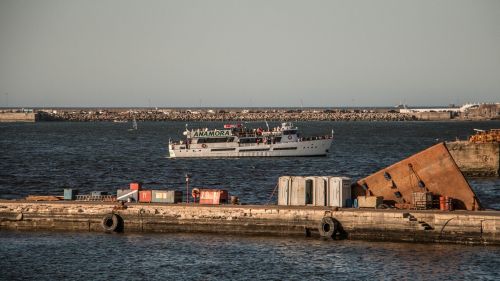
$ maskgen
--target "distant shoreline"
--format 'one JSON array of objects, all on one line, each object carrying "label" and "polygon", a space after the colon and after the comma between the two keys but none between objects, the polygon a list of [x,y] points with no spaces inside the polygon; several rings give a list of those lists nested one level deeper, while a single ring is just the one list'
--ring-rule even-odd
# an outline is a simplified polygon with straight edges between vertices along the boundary
[{"label": "distant shoreline", "polygon": [[488,120],[488,118],[466,118],[467,116],[457,115],[447,112],[401,113],[393,109],[382,109],[311,109],[307,110],[297,109],[271,109],[213,110],[214,109],[203,110],[181,109],[183,110],[165,109],[160,109],[156,110],[146,109],[141,110],[133,109],[129,109],[121,111],[97,110],[71,110],[65,111],[61,110],[43,111],[39,111],[38,121],[68,121],[99,122],[103,121],[116,122],[130,121],[134,119],[138,121],[208,121],[231,122],[256,121],[409,121],[426,120],[430,121],[445,120]]},{"label": "distant shoreline", "polygon": [[404,121],[415,120],[411,115],[394,112],[356,112],[314,111],[295,111],[291,110],[287,111],[229,111],[221,110],[217,112],[203,112],[186,110],[182,111],[145,111],[129,110],[122,112],[99,111],[95,112],[82,111],[80,112],[69,112],[43,113],[39,115],[39,121],[69,121],[98,122],[102,121],[117,122],[130,121],[134,119],[138,121],[222,121],[232,122],[255,121]]},{"label": "distant shoreline", "polygon": [[140,121],[176,121],[191,122],[208,121],[231,122],[266,121],[445,121],[500,120],[500,107],[496,105],[482,105],[477,108],[462,112],[443,111],[431,109],[412,112],[408,110],[400,112],[399,108],[310,108],[306,109],[298,108],[228,108],[224,109],[198,108],[178,108],[174,109],[170,108],[155,109],[147,108],[76,108],[26,109],[6,109],[0,110],[0,119],[21,119],[28,114],[34,115],[33,121],[62,121],[85,122],[123,122],[135,120]]}]

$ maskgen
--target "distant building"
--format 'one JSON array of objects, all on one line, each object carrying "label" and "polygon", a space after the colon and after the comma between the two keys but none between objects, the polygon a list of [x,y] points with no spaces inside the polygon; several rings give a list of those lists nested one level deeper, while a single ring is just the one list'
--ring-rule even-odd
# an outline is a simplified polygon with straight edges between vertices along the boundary
[{"label": "distant building", "polygon": [[497,103],[493,104],[482,104],[477,107],[471,109],[467,111],[464,115],[465,118],[478,119],[500,119],[500,103]]},{"label": "distant building", "polygon": [[406,105],[402,108],[399,109],[400,113],[404,113],[408,114],[422,112],[447,112],[462,113],[472,109],[480,107],[479,106],[479,104],[475,103],[469,103],[459,107],[438,108],[407,108]]}]

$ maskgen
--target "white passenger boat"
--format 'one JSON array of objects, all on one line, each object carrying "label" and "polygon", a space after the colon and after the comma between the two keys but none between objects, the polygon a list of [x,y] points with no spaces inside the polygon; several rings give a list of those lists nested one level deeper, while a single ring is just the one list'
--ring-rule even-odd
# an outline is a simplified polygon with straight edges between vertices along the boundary
[{"label": "white passenger boat", "polygon": [[298,128],[294,127],[292,123],[283,123],[282,125],[271,130],[255,129],[249,129],[244,127],[240,124],[225,125],[223,130],[214,130],[202,129],[190,130],[186,129],[183,134],[187,139],[179,141],[169,141],[169,154],[171,158],[178,157],[260,157],[283,156],[324,156],[328,154],[333,140],[333,129],[331,135],[311,137],[302,137],[298,132]]}]

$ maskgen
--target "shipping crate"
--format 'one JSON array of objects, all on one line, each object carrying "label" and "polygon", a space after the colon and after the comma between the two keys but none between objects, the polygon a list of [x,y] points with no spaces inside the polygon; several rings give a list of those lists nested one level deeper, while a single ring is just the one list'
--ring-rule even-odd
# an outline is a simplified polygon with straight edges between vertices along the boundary
[{"label": "shipping crate", "polygon": [[432,193],[430,192],[413,192],[412,195],[412,208],[415,209],[425,210],[426,209],[432,209],[433,207],[433,202]]},{"label": "shipping crate", "polygon": [[283,176],[279,178],[278,187],[278,205],[291,205],[302,206],[307,205],[318,206],[349,207],[352,205],[351,196],[351,179],[346,177],[322,176]]},{"label": "shipping crate", "polygon": [[130,183],[130,189],[133,190],[141,190],[142,188],[142,183],[140,182],[134,182]]},{"label": "shipping crate", "polygon": [[64,200],[75,200],[76,196],[77,194],[78,196],[78,190],[73,189],[69,188],[65,189],[64,190]]},{"label": "shipping crate", "polygon": [[173,204],[174,203],[178,203],[182,202],[183,193],[182,191],[168,190],[152,190],[152,195],[151,202],[158,203],[169,203]]},{"label": "shipping crate", "polygon": [[361,208],[376,208],[380,205],[383,204],[383,197],[381,196],[359,196],[357,197],[358,207]]},{"label": "shipping crate", "polygon": [[216,205],[226,203],[228,202],[229,195],[227,191],[226,190],[216,189],[200,189],[200,199],[199,203],[202,204],[209,204]]},{"label": "shipping crate", "polygon": [[152,191],[150,190],[143,190],[139,191],[139,202],[144,203],[150,203],[152,200]]},{"label": "shipping crate", "polygon": [[120,201],[125,201],[138,202],[138,190],[122,189],[118,189],[117,192],[117,200]]}]

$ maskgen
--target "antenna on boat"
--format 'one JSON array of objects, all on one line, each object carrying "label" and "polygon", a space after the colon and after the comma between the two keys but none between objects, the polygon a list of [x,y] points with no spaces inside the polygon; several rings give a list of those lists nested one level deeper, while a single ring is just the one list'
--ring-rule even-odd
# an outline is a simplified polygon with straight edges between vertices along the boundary
[{"label": "antenna on boat", "polygon": [[268,133],[270,131],[268,122],[267,121],[266,119],[265,121],[267,128]]}]

